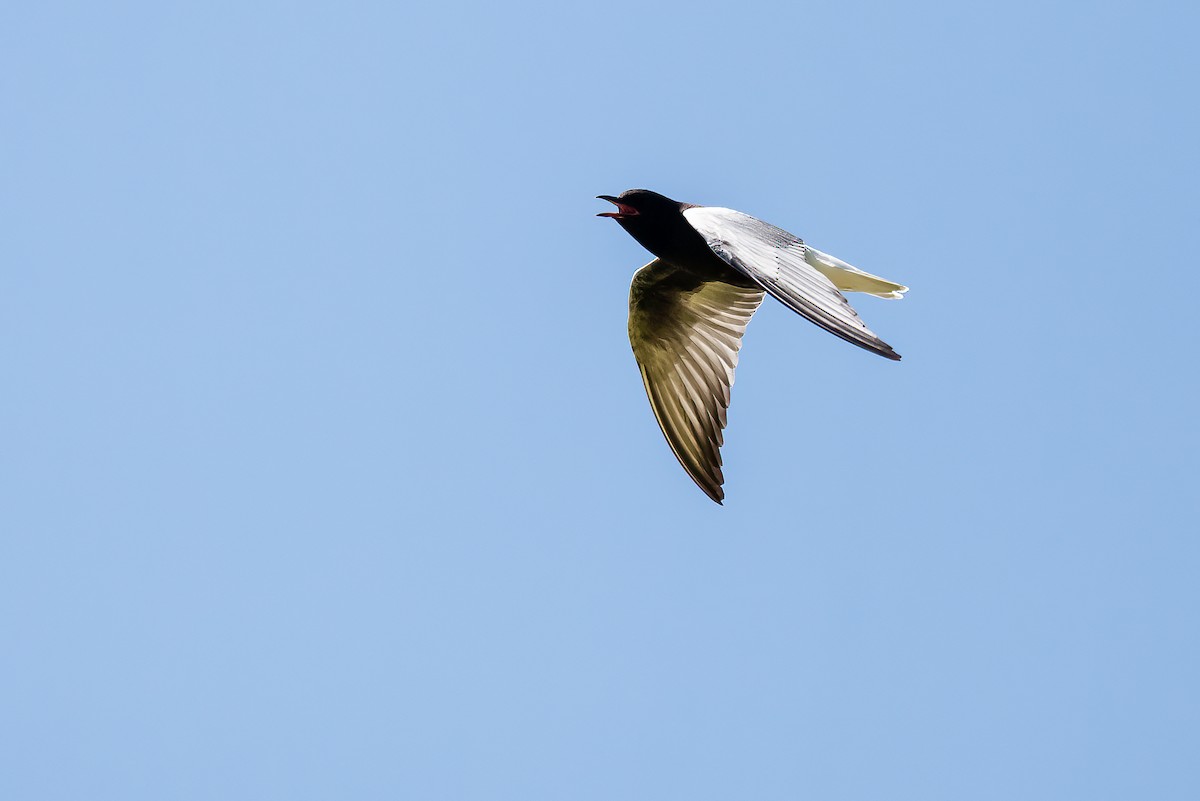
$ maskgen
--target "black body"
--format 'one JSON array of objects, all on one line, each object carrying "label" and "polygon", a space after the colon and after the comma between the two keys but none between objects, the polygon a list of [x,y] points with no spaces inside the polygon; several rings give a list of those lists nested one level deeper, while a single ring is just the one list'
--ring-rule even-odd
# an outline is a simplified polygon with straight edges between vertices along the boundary
[{"label": "black body", "polygon": [[699,232],[687,221],[682,212],[697,205],[679,202],[649,190],[631,189],[616,197],[602,195],[597,198],[617,204],[619,211],[596,215],[611,217],[644,248],[660,259],[678,268],[695,273],[702,280],[719,280],[739,286],[754,286],[753,282],[731,268],[713,252]]}]

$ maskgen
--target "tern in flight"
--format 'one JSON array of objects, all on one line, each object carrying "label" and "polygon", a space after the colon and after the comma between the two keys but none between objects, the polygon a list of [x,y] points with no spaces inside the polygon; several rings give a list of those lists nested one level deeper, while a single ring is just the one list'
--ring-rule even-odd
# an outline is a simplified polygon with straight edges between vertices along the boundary
[{"label": "tern in flight", "polygon": [[630,290],[628,333],[653,412],[675,456],[696,484],[719,505],[724,497],[720,451],[741,340],[746,327],[766,293],[830,333],[888,359],[899,361],[901,357],[863,323],[841,292],[852,291],[899,300],[908,288],[865,272],[805,244],[799,237],[736,210],[677,202],[650,190],[632,189],[617,197],[598,195],[618,208],[597,216],[614,218],[629,234],[656,257],[635,273]]}]

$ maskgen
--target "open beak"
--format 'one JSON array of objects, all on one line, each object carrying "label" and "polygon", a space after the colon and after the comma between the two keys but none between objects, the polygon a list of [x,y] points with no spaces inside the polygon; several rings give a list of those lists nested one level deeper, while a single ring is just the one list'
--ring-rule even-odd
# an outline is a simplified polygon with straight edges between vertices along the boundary
[{"label": "open beak", "polygon": [[607,217],[619,220],[638,215],[638,211],[632,207],[621,203],[616,197],[601,195],[596,197],[614,204],[619,208],[614,212],[605,212],[595,215],[601,217]]}]

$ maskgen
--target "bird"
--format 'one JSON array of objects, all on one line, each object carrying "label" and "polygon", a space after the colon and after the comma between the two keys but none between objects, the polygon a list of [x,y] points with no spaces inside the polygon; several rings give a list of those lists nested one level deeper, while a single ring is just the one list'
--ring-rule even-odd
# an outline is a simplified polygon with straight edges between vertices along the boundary
[{"label": "bird", "polygon": [[618,208],[596,215],[611,218],[656,258],[635,272],[630,288],[628,334],[652,411],[672,451],[691,479],[715,502],[722,505],[725,497],[721,452],[734,374],[745,328],[767,294],[831,334],[896,362],[902,357],[865,325],[841,292],[861,292],[883,298],[901,299],[908,287],[865,272],[806,244],[802,238],[736,210],[680,202],[646,189],[630,189],[617,196],[597,195]]}]

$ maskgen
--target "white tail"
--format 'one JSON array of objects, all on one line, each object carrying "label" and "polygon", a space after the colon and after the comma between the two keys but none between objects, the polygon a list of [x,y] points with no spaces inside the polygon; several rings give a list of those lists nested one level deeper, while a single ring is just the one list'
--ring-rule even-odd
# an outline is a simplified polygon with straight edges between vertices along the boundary
[{"label": "white tail", "polygon": [[823,274],[841,291],[860,292],[888,299],[901,299],[908,287],[862,271],[843,261],[805,244],[805,261]]}]

